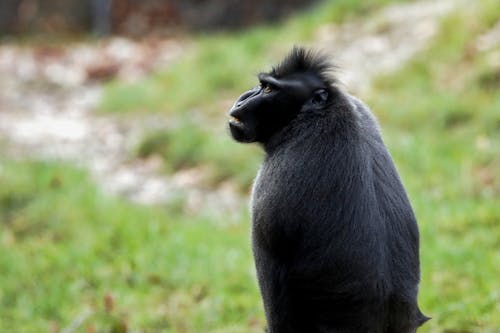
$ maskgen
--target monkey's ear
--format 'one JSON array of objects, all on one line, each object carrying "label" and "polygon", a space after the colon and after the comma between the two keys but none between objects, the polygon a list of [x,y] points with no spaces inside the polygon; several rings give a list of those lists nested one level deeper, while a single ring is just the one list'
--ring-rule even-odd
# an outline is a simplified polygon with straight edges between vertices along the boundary
[{"label": "monkey's ear", "polygon": [[323,104],[328,100],[328,92],[324,89],[319,89],[313,92],[312,103],[316,105]]},{"label": "monkey's ear", "polygon": [[309,108],[313,108],[317,109],[321,108],[327,103],[329,95],[328,91],[325,89],[318,89],[313,92],[313,93],[311,98],[306,102],[305,106]]}]

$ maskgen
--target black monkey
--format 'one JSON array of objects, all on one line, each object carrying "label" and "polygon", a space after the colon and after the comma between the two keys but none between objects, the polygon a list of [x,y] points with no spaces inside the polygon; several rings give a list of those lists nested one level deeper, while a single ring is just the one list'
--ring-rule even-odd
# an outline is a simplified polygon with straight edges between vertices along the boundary
[{"label": "black monkey", "polygon": [[270,333],[304,332],[404,333],[413,332],[428,319],[418,309],[417,296],[420,276],[419,259],[419,236],[415,216],[391,158],[381,138],[375,118],[362,102],[341,90],[330,73],[332,67],[325,56],[302,48],[294,48],[288,56],[268,73],[259,74],[260,85],[241,95],[230,111],[229,129],[234,139],[240,142],[259,142],[266,154],[254,185],[252,196],[252,242],[259,283]]}]

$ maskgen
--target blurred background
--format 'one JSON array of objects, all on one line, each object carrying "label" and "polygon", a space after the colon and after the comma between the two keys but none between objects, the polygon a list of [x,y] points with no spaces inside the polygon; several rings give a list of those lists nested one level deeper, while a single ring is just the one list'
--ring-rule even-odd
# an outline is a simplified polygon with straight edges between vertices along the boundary
[{"label": "blurred background", "polygon": [[324,49],[339,66],[338,76],[346,90],[365,100],[379,119],[385,140],[406,186],[420,224],[422,273],[420,300],[422,311],[434,318],[418,332],[500,332],[500,54],[500,0],[419,0],[413,1],[379,0],[270,1],[196,0],[88,0],[0,0],[0,332],[242,332],[262,332],[265,322],[251,257],[248,206],[249,191],[263,154],[257,146],[236,144],[228,137],[226,112],[242,91],[256,84],[255,74],[272,66],[295,44]]}]

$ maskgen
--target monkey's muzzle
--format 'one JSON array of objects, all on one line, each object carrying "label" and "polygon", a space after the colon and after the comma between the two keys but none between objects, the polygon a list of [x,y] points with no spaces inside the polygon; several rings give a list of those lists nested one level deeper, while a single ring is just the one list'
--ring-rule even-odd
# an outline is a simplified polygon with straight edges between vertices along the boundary
[{"label": "monkey's muzzle", "polygon": [[255,134],[251,127],[241,121],[240,119],[230,115],[230,118],[228,122],[230,131],[232,136],[236,141],[249,143],[255,141]]},{"label": "monkey's muzzle", "polygon": [[239,127],[244,126],[242,122],[237,118],[233,116],[230,116],[229,120],[229,124],[232,125]]}]

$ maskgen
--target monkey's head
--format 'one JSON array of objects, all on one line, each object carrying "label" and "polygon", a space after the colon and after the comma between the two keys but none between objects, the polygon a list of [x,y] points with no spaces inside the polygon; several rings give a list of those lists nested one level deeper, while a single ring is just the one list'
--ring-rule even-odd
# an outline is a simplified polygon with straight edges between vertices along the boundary
[{"label": "monkey's head", "polygon": [[280,131],[302,112],[312,112],[323,109],[330,101],[334,80],[327,73],[333,68],[325,56],[300,48],[293,48],[284,60],[269,72],[258,74],[260,84],[240,96],[229,112],[229,127],[234,140],[241,142],[255,142],[266,143],[272,135]]}]

